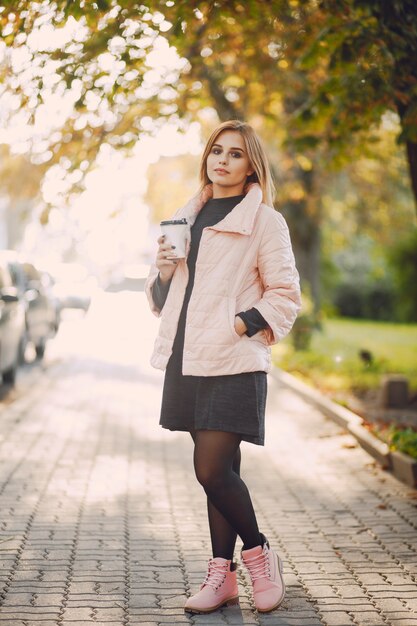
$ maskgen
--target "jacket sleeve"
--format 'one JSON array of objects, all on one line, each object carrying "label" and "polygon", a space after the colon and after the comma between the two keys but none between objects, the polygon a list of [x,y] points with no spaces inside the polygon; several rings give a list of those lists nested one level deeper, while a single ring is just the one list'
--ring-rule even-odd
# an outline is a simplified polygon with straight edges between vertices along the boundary
[{"label": "jacket sleeve", "polygon": [[288,227],[284,218],[279,212],[275,211],[271,215],[261,238],[258,254],[258,268],[264,291],[261,300],[253,305],[259,311],[270,327],[265,329],[269,345],[274,344],[283,339],[290,331],[301,307],[301,299],[299,277],[295,264]]},{"label": "jacket sleeve", "polygon": [[159,271],[155,264],[152,264],[147,278],[145,282],[145,286],[144,287],[145,291],[151,311],[156,317],[160,317],[161,311],[157,306],[153,298],[153,287],[156,280],[159,274]]},{"label": "jacket sleeve", "polygon": [[159,273],[152,286],[152,297],[156,306],[160,311],[163,308],[167,298],[172,278],[166,284],[162,284]]},{"label": "jacket sleeve", "polygon": [[244,322],[247,328],[245,332],[247,336],[251,337],[260,331],[267,328],[268,324],[259,311],[255,308],[252,308],[246,311],[238,313],[237,314]]}]

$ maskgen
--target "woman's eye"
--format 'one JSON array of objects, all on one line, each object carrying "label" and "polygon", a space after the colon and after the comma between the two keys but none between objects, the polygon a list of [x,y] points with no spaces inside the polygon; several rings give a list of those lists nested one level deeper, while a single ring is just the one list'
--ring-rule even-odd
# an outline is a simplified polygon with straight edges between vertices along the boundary
[{"label": "woman's eye", "polygon": [[220,152],[221,152],[219,148],[213,148],[212,151],[213,154],[220,154]]},{"label": "woman's eye", "polygon": [[234,152],[232,153],[231,153],[234,158],[240,158],[241,156],[242,155],[238,152]]}]

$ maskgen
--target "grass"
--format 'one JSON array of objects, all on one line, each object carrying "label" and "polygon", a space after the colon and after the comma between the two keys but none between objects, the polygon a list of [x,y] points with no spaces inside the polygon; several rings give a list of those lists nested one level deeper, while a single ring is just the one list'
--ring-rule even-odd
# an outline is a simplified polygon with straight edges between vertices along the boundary
[{"label": "grass", "polygon": [[[272,356],[275,364],[322,391],[344,406],[349,407],[353,397],[375,397],[375,392],[380,386],[382,376],[389,373],[404,374],[409,380],[411,393],[417,392],[417,324],[410,325],[347,319],[327,319],[323,324],[322,330],[314,332],[309,349],[295,351],[290,336],[272,348]],[[383,426],[375,424],[368,424],[373,433],[388,444],[391,450],[399,450],[417,459],[417,432],[411,428],[407,428],[394,424]],[[367,364],[359,357],[360,350],[370,351],[373,359]]]},{"label": "grass", "polygon": [[417,432],[410,428],[402,428],[392,424],[388,426],[375,426],[371,428],[372,432],[389,446],[390,450],[398,450],[412,457],[412,458],[417,459]]},{"label": "grass", "polygon": [[[292,373],[327,393],[348,392],[360,395],[379,387],[382,375],[390,373],[403,374],[409,379],[411,390],[417,390],[417,324],[395,324],[391,323],[348,319],[330,319],[323,322],[322,330],[314,332],[309,350],[295,351],[290,337],[273,347],[273,360],[280,367]],[[359,350],[368,350],[373,356],[371,363],[364,363],[359,356]]]}]

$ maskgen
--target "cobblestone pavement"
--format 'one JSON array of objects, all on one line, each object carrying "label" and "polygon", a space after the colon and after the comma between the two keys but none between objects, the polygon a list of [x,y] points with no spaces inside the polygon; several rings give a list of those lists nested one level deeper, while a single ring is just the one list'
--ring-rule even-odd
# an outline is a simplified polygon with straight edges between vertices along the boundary
[{"label": "cobblestone pavement", "polygon": [[251,491],[262,531],[283,557],[288,591],[283,606],[270,614],[258,615],[253,608],[247,574],[239,570],[240,606],[229,607],[208,616],[186,616],[182,608],[187,595],[201,584],[210,552],[204,493],[194,478],[192,466],[192,441],[188,434],[166,432],[157,425],[162,375],[147,364],[157,322],[146,310],[142,294],[100,295],[85,320],[70,315],[48,349],[44,371],[32,382],[18,382],[16,400],[0,405],[0,557],[0,626],[113,624],[155,626],[161,624],[307,626],[417,625],[417,494],[377,468],[349,435],[289,391],[270,384],[268,396],[267,444],[264,448],[242,443],[242,473]]}]

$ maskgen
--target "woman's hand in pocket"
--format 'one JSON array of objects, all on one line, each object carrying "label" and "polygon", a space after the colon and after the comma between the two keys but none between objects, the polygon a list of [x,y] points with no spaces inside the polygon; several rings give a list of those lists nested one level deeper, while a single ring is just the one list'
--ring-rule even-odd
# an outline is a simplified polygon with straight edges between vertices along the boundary
[{"label": "woman's hand in pocket", "polygon": [[242,336],[247,331],[247,327],[243,320],[238,316],[235,316],[234,323],[235,332],[240,336]]}]

